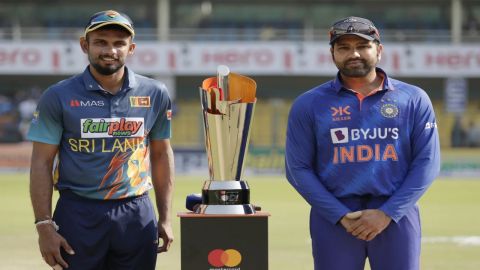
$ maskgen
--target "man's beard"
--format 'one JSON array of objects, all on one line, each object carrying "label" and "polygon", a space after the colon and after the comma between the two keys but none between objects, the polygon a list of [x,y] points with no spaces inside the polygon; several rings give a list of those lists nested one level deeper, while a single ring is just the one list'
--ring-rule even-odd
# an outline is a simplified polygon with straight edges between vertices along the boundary
[{"label": "man's beard", "polygon": [[115,73],[119,70],[124,66],[123,63],[114,64],[103,66],[101,65],[97,62],[92,59],[90,59],[90,64],[94,67],[97,72],[103,75],[111,75]]},{"label": "man's beard", "polygon": [[337,67],[342,75],[349,77],[363,77],[365,76],[375,68],[378,61],[373,62],[375,63],[370,63],[363,59],[360,59],[356,61],[361,61],[362,65],[358,67],[351,68],[347,67],[349,61],[353,61],[351,60],[350,60],[346,62],[341,66],[337,63]]}]

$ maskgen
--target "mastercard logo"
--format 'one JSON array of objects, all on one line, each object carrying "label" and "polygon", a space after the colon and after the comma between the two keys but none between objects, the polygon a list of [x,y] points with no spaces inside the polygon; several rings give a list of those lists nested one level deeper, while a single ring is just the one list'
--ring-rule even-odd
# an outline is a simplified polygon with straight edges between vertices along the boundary
[{"label": "mastercard logo", "polygon": [[237,266],[241,263],[242,257],[239,251],[232,249],[223,250],[221,249],[216,249],[209,252],[208,257],[208,261],[212,266],[217,267],[233,267]]}]

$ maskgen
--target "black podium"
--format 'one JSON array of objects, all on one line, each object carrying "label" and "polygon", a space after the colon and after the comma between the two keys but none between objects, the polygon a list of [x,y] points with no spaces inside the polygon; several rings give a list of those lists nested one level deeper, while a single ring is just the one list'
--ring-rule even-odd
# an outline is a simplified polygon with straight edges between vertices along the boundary
[{"label": "black podium", "polygon": [[269,214],[265,212],[259,212],[249,215],[214,215],[198,214],[190,212],[177,214],[181,220],[181,270],[268,270],[268,220]]}]

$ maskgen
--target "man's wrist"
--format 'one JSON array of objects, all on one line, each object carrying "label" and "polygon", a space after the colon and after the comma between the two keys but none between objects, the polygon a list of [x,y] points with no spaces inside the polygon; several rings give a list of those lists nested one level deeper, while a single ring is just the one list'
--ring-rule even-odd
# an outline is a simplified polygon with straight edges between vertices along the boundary
[{"label": "man's wrist", "polygon": [[46,215],[40,218],[35,218],[34,224],[38,224],[36,223],[47,220],[52,220],[52,217],[48,215]]},{"label": "man's wrist", "polygon": [[35,222],[35,225],[37,229],[42,226],[51,226],[57,231],[59,230],[59,226],[50,218],[48,219],[40,220]]}]

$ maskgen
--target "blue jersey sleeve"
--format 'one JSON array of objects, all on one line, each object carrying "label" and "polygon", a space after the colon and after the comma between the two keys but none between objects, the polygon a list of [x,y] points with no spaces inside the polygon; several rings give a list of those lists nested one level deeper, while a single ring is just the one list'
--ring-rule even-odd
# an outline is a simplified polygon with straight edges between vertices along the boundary
[{"label": "blue jersey sleeve", "polygon": [[50,144],[59,145],[62,135],[63,130],[62,119],[62,109],[58,98],[53,90],[47,89],[43,94],[39,101],[39,102],[27,134],[27,140]]},{"label": "blue jersey sleeve", "polygon": [[438,175],[440,168],[440,151],[439,138],[435,116],[431,102],[426,93],[422,90],[412,107],[415,109],[414,118],[414,125],[411,132],[412,152],[412,161],[405,179],[403,183],[385,203],[380,209],[397,222],[402,218],[405,214],[420,198]]},{"label": "blue jersey sleeve", "polygon": [[171,138],[171,116],[172,112],[171,107],[171,102],[166,89],[164,85],[161,85],[161,92],[160,97],[153,106],[158,106],[158,114],[154,124],[150,132],[149,137],[154,140],[167,139]]},{"label": "blue jersey sleeve", "polygon": [[332,193],[327,190],[320,180],[319,176],[315,172],[316,147],[315,128],[315,117],[311,110],[312,97],[306,96],[301,96],[292,106],[288,119],[285,160],[286,166],[286,176],[288,180],[292,185],[317,212],[333,224],[337,223],[342,217],[350,211],[347,207],[342,204]]}]

